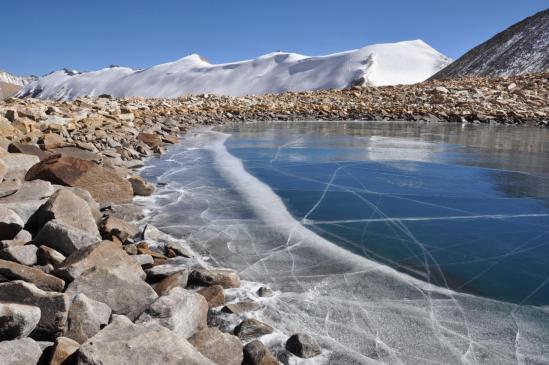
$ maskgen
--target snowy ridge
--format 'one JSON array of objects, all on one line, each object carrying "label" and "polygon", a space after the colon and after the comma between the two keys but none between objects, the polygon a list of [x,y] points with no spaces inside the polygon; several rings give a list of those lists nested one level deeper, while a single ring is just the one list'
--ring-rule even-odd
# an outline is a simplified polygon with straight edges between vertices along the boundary
[{"label": "snowy ridge", "polygon": [[16,76],[8,72],[0,70],[0,82],[3,82],[9,84],[21,86],[25,86],[31,82],[36,80],[36,77],[31,76],[29,77],[22,77]]},{"label": "snowy ridge", "polygon": [[301,91],[344,88],[358,82],[376,85],[410,84],[420,82],[430,77],[450,63],[451,60],[420,40],[395,43],[372,45],[360,49],[323,56],[311,57],[293,53],[276,52],[261,56],[256,59],[224,64],[211,64],[195,53],[174,62],[162,64],[143,70],[135,70],[124,67],[111,67],[96,71],[77,74],[63,70],[47,75],[24,87],[19,96],[31,96],[39,98],[62,99],[73,99],[79,96],[98,96],[102,94],[109,94],[115,97],[134,96],[174,98],[186,94],[210,93],[233,96],[252,95],[290,91]]}]

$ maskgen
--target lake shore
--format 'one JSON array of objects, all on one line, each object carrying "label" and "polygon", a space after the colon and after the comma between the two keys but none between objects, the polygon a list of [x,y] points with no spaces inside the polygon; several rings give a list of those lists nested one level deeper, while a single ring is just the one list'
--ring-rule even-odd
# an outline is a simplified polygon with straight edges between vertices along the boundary
[{"label": "lake shore", "polygon": [[[112,98],[108,96],[77,99],[71,102],[10,98],[0,103],[0,240],[0,302],[0,314],[11,326],[1,328],[0,357],[36,363],[40,357],[47,363],[59,363],[71,357],[78,363],[99,363],[137,357],[153,362],[161,356],[166,363],[227,364],[254,363],[271,364],[277,361],[261,342],[251,340],[274,331],[272,327],[248,316],[262,306],[259,302],[248,301],[225,303],[225,290],[240,287],[239,275],[229,268],[215,268],[204,265],[183,241],[166,235],[149,225],[139,227],[132,223],[141,217],[132,202],[134,196],[151,196],[156,188],[138,175],[144,159],[165,152],[169,146],[178,143],[180,135],[195,127],[254,120],[387,120],[448,121],[464,123],[493,123],[547,126],[549,113],[547,73],[503,79],[469,78],[428,82],[414,85],[376,88],[358,85],[350,89],[234,98],[211,95],[186,96],[176,99]],[[288,337],[285,356],[313,357],[322,352],[313,337],[301,335]],[[233,329],[212,315],[211,309],[240,316],[241,322]],[[142,339],[139,350],[129,350],[123,346],[128,336]],[[258,288],[257,297],[270,296],[270,288]]]}]

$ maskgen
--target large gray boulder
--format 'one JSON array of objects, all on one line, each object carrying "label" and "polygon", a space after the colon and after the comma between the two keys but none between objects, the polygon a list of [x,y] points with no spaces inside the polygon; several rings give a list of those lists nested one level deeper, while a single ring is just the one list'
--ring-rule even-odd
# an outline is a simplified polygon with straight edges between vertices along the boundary
[{"label": "large gray boulder", "polygon": [[108,324],[111,315],[111,311],[110,307],[103,303],[90,299],[84,294],[78,294],[74,299],[69,309],[67,325],[65,333],[65,336],[74,340],[81,344],[85,342],[92,337]]},{"label": "large gray boulder", "polygon": [[68,281],[72,281],[86,271],[92,268],[97,268],[95,269],[114,267],[122,268],[143,279],[146,275],[139,264],[122,250],[120,246],[111,241],[101,241],[74,252],[54,270],[54,274]]},{"label": "large gray boulder", "polygon": [[178,335],[184,338],[188,338],[198,331],[207,327],[207,322],[208,304],[204,297],[198,294],[189,291],[182,288],[176,287],[171,290],[168,294],[159,298],[138,318],[138,322],[154,321],[171,330]]},{"label": "large gray boulder", "polygon": [[33,242],[37,245],[47,245],[67,256],[80,249],[91,245],[101,240],[101,236],[72,227],[56,220],[51,220],[45,224],[35,238]]},{"label": "large gray boulder", "polygon": [[14,238],[18,233],[18,232],[22,230],[24,226],[24,222],[20,216],[13,210],[0,205],[0,240],[10,240]]},{"label": "large gray boulder", "polygon": [[230,334],[221,332],[218,328],[205,328],[191,337],[189,341],[196,349],[206,357],[219,365],[240,365],[243,360],[243,347],[240,339]]},{"label": "large gray boulder", "polygon": [[7,203],[11,203],[15,202],[20,203],[26,201],[35,201],[50,197],[55,191],[54,187],[50,182],[41,180],[37,180],[33,181],[23,181],[21,185],[16,193],[6,197],[0,199],[0,202]]},{"label": "large gray boulder", "polygon": [[47,340],[57,337],[61,335],[65,327],[69,305],[69,298],[65,293],[50,292],[44,291],[38,288],[33,284],[18,280],[5,283],[0,283],[0,301],[31,305],[39,307],[42,314],[39,322],[36,328],[31,334],[32,337],[41,340]]},{"label": "large gray boulder", "polygon": [[0,275],[9,280],[20,280],[34,284],[37,287],[45,291],[56,291],[60,292],[64,290],[65,282],[59,278],[45,273],[39,269],[4,260],[0,260]]},{"label": "large gray boulder", "polygon": [[32,365],[37,364],[42,354],[42,350],[37,342],[30,338],[25,338],[9,341],[4,341],[0,342],[0,365]]},{"label": "large gray boulder", "polygon": [[23,180],[28,170],[33,166],[41,161],[37,156],[25,154],[17,153],[15,154],[7,154],[1,157],[4,163],[7,167],[6,177],[13,178],[17,178]]},{"label": "large gray boulder", "polygon": [[41,317],[41,311],[39,307],[12,303],[0,303],[0,341],[12,340],[28,336],[36,327]]},{"label": "large gray boulder", "polygon": [[66,293],[70,298],[74,298],[77,294],[82,293],[94,300],[104,303],[110,307],[115,314],[122,314],[127,316],[133,320],[143,312],[157,297],[155,291],[137,275],[133,271],[127,270],[123,267],[105,267],[101,268],[93,268],[87,271],[75,279],[67,288]]},{"label": "large gray boulder", "polygon": [[55,192],[33,215],[27,223],[27,229],[33,233],[37,232],[49,221],[54,219],[59,222],[96,236],[99,237],[99,233],[96,222],[89,205],[86,201],[67,189],[60,189]]},{"label": "large gray boulder", "polygon": [[0,251],[0,259],[11,261],[21,264],[29,266],[36,264],[37,260],[37,252],[38,248],[31,244],[29,245],[17,245],[8,247]]},{"label": "large gray boulder", "polygon": [[135,324],[123,316],[117,316],[111,323],[88,341],[82,345],[78,351],[77,365],[94,365],[121,364],[144,365],[158,364],[169,365],[213,365],[214,363],[205,357],[184,339],[166,328],[155,323]]}]

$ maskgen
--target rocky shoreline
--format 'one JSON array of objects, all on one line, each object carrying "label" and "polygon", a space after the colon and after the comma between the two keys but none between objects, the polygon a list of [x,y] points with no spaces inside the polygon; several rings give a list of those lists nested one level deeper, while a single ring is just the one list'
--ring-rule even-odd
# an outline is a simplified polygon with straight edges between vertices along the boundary
[{"label": "rocky shoreline", "polygon": [[[177,99],[113,98],[106,95],[95,98],[80,98],[70,102],[9,98],[0,104],[0,364],[145,364],[161,362],[167,364],[277,364],[281,356],[316,357],[322,352],[315,339],[306,334],[286,334],[285,354],[273,353],[258,339],[276,329],[252,317],[261,308],[261,300],[227,300],[227,292],[241,285],[239,274],[229,268],[218,268],[205,264],[185,241],[168,236],[150,224],[135,224],[142,216],[137,206],[132,203],[134,197],[154,194],[155,186],[140,177],[138,171],[147,157],[162,153],[186,131],[197,126],[252,120],[404,120],[453,121],[465,123],[503,123],[547,126],[549,121],[549,73],[504,79],[468,78],[427,82],[415,85],[375,88],[356,85],[350,89],[234,98],[211,95],[185,96]],[[273,295],[268,287],[258,287],[254,297],[263,298]],[[222,319],[228,313],[238,319],[236,326]]]}]

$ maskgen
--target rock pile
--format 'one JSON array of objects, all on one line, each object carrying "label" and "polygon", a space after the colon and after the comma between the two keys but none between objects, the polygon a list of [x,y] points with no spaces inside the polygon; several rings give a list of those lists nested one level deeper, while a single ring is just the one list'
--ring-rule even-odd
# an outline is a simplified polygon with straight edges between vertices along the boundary
[{"label": "rock pile", "polygon": [[[173,364],[278,364],[277,360],[258,338],[274,331],[270,325],[249,317],[262,306],[252,301],[225,303],[225,290],[240,287],[240,276],[231,269],[206,266],[197,259],[185,241],[175,239],[151,225],[139,227],[126,217],[126,211],[136,211],[138,207],[130,204],[134,195],[151,195],[155,187],[137,175],[134,169],[141,166],[139,159],[164,150],[167,145],[176,143],[180,127],[167,119],[160,125],[144,119],[137,123],[129,104],[102,98],[92,102],[85,113],[82,105],[49,106],[42,109],[37,101],[16,103],[1,116],[0,165],[0,363],[4,365],[29,364]],[[214,323],[224,323],[218,317],[228,313],[242,323],[216,328]],[[254,347],[245,347],[249,341],[254,341]],[[79,120],[78,114],[85,115],[86,121]]]}]

